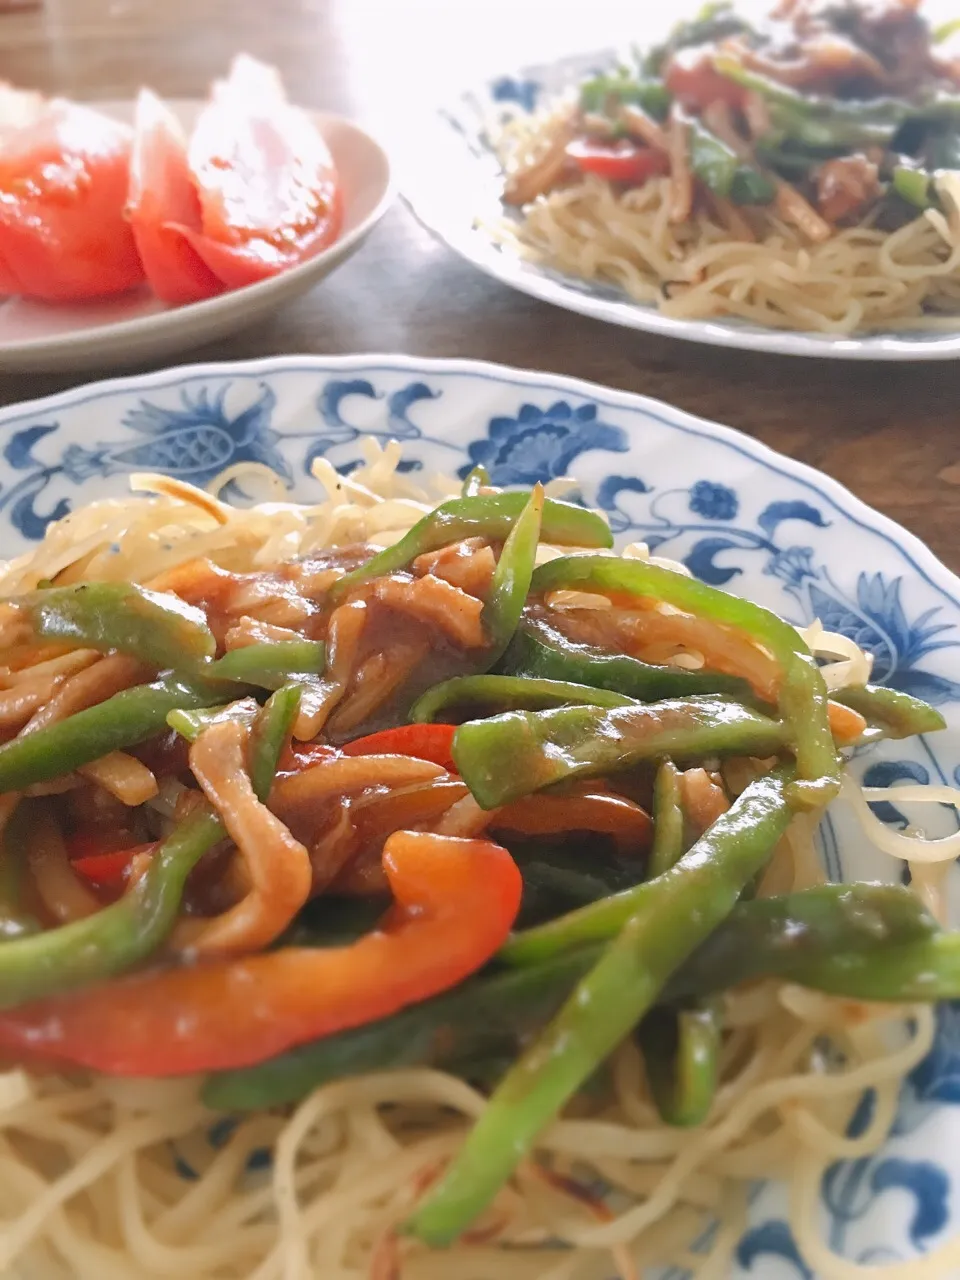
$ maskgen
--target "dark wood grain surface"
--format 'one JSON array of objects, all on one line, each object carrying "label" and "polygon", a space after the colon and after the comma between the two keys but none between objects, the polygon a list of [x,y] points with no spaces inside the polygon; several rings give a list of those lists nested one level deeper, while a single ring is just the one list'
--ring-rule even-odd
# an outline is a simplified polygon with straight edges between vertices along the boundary
[{"label": "dark wood grain surface", "polygon": [[[812,361],[711,349],[613,328],[536,302],[490,281],[439,244],[398,204],[358,256],[306,298],[250,333],[191,353],[189,359],[230,359],[282,353],[408,352],[419,355],[473,357],[569,374],[661,398],[695,413],[737,427],[787,454],[817,466],[919,536],[955,571],[960,571],[960,362],[914,365]],[[487,68],[508,67],[577,47],[599,47],[622,34],[623,6],[615,0],[447,0],[49,0],[35,11],[0,16],[0,78],[82,98],[127,98],[144,82],[168,96],[199,96],[239,48],[278,64],[295,100],[354,115],[370,124],[398,114]],[[37,396],[74,384],[78,376],[0,377],[0,404]]]}]

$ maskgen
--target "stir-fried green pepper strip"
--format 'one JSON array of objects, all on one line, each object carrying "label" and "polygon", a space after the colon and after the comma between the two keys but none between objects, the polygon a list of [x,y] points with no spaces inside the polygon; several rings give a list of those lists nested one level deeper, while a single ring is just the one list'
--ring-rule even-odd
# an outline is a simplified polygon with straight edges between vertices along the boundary
[{"label": "stir-fried green pepper strip", "polygon": [[453,678],[433,687],[420,697],[410,710],[409,719],[416,724],[441,720],[450,712],[479,707],[494,711],[522,709],[537,710],[574,704],[613,707],[632,705],[636,700],[621,694],[580,684],[554,680],[505,675],[479,675]]},{"label": "stir-fried green pepper strip", "polygon": [[519,711],[462,724],[453,737],[452,754],[460,774],[481,807],[489,810],[562,781],[625,771],[642,762],[670,756],[680,759],[719,755],[771,755],[788,741],[783,724],[728,699],[701,697],[616,708],[566,707],[539,712]]},{"label": "stir-fried green pepper strip", "polygon": [[487,470],[483,466],[479,465],[473,468],[464,479],[461,490],[461,497],[466,498],[478,495],[482,489],[490,486],[490,479]]},{"label": "stir-fried green pepper strip", "polygon": [[613,691],[645,702],[696,694],[729,693],[744,701],[752,700],[752,692],[747,682],[738,678],[708,671],[692,671],[674,666],[648,664],[625,654],[612,654],[598,647],[573,641],[543,619],[528,616],[520,623],[499,668],[512,674],[575,683]]},{"label": "stir-fried green pepper strip", "polygon": [[[329,600],[338,599],[355,587],[373,578],[403,569],[421,555],[467,538],[479,536],[492,541],[505,541],[530,499],[530,493],[521,491],[489,495],[481,494],[445,502],[418,522],[403,538],[339,580],[328,593]],[[541,534],[543,540],[557,545],[608,548],[612,546],[612,533],[600,515],[581,507],[552,499],[544,499]]]},{"label": "stir-fried green pepper strip", "polygon": [[702,1124],[707,1117],[717,1088],[722,1037],[722,1010],[717,1000],[703,1000],[688,1008],[659,1008],[649,1013],[638,1028],[637,1037],[643,1054],[647,1078],[657,1110],[666,1123],[684,1128]]},{"label": "stir-fried green pepper strip", "polygon": [[252,726],[262,710],[254,697],[249,697],[220,705],[189,710],[180,708],[170,712],[166,718],[167,725],[190,743],[195,742],[204,729],[224,721],[238,721],[248,726]]},{"label": "stir-fried green pepper strip", "polygon": [[884,948],[868,958],[847,952],[837,953],[814,959],[804,967],[803,984],[830,993],[867,1001],[938,1001],[960,999],[960,932],[937,933],[922,941]]},{"label": "stir-fried green pepper strip", "polygon": [[325,663],[325,646],[320,642],[305,640],[291,640],[272,643],[258,643],[232,650],[210,665],[204,673],[208,678],[242,683],[276,690],[297,675],[315,675],[323,672]]},{"label": "stir-fried green pepper strip", "polygon": [[[659,1113],[667,1124],[690,1126],[704,1122],[717,1086],[722,1038],[722,1020],[718,1006],[712,1001],[701,1001],[684,1008],[665,1007],[648,1016],[638,1028],[637,1037],[644,1059],[652,1096]],[[654,837],[649,863],[650,878],[665,874],[678,862],[685,852],[685,826],[680,773],[670,760],[665,760],[659,768],[654,787]]]},{"label": "stir-fried green pepper strip", "polygon": [[663,121],[669,112],[671,96],[662,80],[635,76],[627,68],[621,67],[612,72],[599,74],[585,81],[580,88],[580,105],[584,112],[595,114],[605,113],[609,103],[637,106],[657,120]]},{"label": "stir-fried green pepper strip", "polygon": [[[602,945],[594,944],[552,954],[542,962],[523,969],[491,971],[476,976],[450,992],[407,1008],[392,1017],[307,1044],[262,1064],[213,1075],[204,1089],[204,1101],[218,1109],[256,1109],[296,1101],[318,1086],[346,1076],[398,1066],[424,1065],[445,1068],[507,1048],[511,1051],[556,1012],[577,981],[593,967],[602,953]],[[901,885],[824,885],[787,896],[738,903],[730,915],[682,965],[663,992],[664,999],[709,994],[764,976],[785,976],[802,983],[805,967],[863,950],[872,962],[886,950],[918,950],[937,927],[914,893]],[[960,995],[960,957],[951,990],[943,988],[942,995]],[[878,999],[899,1000],[901,990],[894,981]]]},{"label": "stir-fried green pepper strip", "polygon": [[774,185],[760,170],[743,162],[731,148],[696,119],[691,119],[688,123],[690,165],[695,175],[712,191],[719,196],[732,199],[736,204],[768,204],[774,199],[776,192]]},{"label": "stir-fried green pepper strip", "polygon": [[893,171],[893,185],[895,192],[910,204],[921,210],[933,207],[937,204],[932,175],[923,169],[898,165]]},{"label": "stir-fried green pepper strip", "polygon": [[144,875],[121,899],[93,915],[35,935],[0,944],[0,1008],[10,1008],[29,1001],[84,986],[128,970],[154,952],[166,938],[176,918],[186,878],[201,857],[225,837],[224,829],[212,810],[206,807],[190,814],[156,850]]},{"label": "stir-fried green pepper strip", "polygon": [[29,823],[28,808],[21,802],[8,820],[0,841],[0,940],[10,940],[39,932],[43,926],[23,905],[23,883],[26,855],[26,834]]},{"label": "stir-fried green pepper strip", "polygon": [[184,670],[212,657],[216,650],[215,640],[202,611],[169,594],[156,593],[129,583],[92,582],[34,591],[12,602],[28,617],[36,637],[48,640],[66,642],[102,651],[114,650],[135,656],[160,669]]},{"label": "stir-fried green pepper strip", "polygon": [[684,817],[681,794],[680,772],[670,759],[665,759],[659,766],[654,784],[653,807],[654,830],[649,859],[649,878],[657,877],[671,868],[682,857],[684,836]]},{"label": "stir-fried green pepper strip", "polygon": [[884,738],[901,739],[946,729],[946,720],[934,707],[901,691],[884,686],[861,685],[848,687],[832,692],[832,698],[862,714],[870,726],[880,729]]},{"label": "stir-fried green pepper strip", "polygon": [[[187,877],[202,856],[226,837],[225,826],[207,803],[197,807],[157,848],[145,873],[121,899],[93,915],[41,933],[0,944],[0,1008],[7,1008],[96,982],[125,971],[148,957],[161,945],[175,922]],[[254,785],[261,799],[265,799],[299,701],[285,691],[269,701],[258,726]]]},{"label": "stir-fried green pepper strip", "polygon": [[[659,899],[661,881],[675,873],[673,867],[654,879],[580,909],[556,920],[514,936],[501,948],[497,957],[509,965],[538,964],[553,954],[589,943],[612,940],[634,915],[647,910],[649,904]],[[790,809],[779,802],[784,789],[784,783],[763,778],[749,786],[694,844],[682,860],[716,861],[722,859],[729,846],[742,842],[754,849],[763,846],[770,853],[791,822]]]},{"label": "stir-fried green pepper strip", "polygon": [[770,854],[769,819],[789,822],[786,775],[781,771],[757,780],[748,789],[760,820],[715,840],[709,857],[699,841],[669,872],[644,886],[648,897],[602,954],[596,965],[579,983],[556,1016],[502,1081],[461,1149],[408,1223],[408,1230],[426,1243],[439,1246],[453,1241],[483,1211],[528,1152],[538,1134],[653,1005],[671,975],[732,911],[745,884],[764,866]]},{"label": "stir-fried green pepper strip", "polygon": [[482,624],[488,643],[483,655],[484,666],[491,667],[499,660],[510,641],[522,616],[536,563],[545,499],[542,485],[538,484],[503,544],[482,613]]},{"label": "stir-fried green pepper strip", "polygon": [[782,670],[778,704],[796,755],[797,775],[790,788],[791,803],[804,808],[824,805],[837,794],[840,784],[840,763],[828,720],[828,693],[815,659],[794,628],[764,608],[667,569],[639,560],[585,555],[562,557],[540,566],[533,576],[532,591],[540,593],[567,588],[650,597],[738,630],[771,652]]},{"label": "stir-fried green pepper strip", "polygon": [[300,707],[301,691],[296,685],[288,685],[273,693],[264,706],[253,726],[249,750],[249,769],[252,787],[261,803],[266,803],[271,790],[281,754],[287,742]]},{"label": "stir-fried green pepper strip", "polygon": [[169,676],[152,683],[125,690],[92,707],[0,746],[0,792],[16,790],[60,776],[113,751],[137,745],[165,728],[167,715],[175,709],[211,706],[223,701],[225,685],[183,680]]}]

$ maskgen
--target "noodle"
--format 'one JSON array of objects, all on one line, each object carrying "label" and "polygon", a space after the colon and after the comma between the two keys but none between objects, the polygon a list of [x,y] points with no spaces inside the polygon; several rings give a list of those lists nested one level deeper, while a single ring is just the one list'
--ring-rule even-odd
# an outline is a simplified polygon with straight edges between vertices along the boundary
[{"label": "noodle", "polygon": [[[673,160],[674,174],[623,191],[590,172],[551,190],[541,186],[517,214],[485,227],[502,248],[525,259],[583,279],[615,285],[640,304],[655,305],[663,315],[679,319],[733,317],[760,326],[841,336],[858,331],[955,329],[960,308],[960,179],[946,172],[937,181],[945,212],[929,209],[892,233],[876,228],[869,215],[859,225],[831,228],[790,185],[777,180],[777,200],[772,206],[728,206],[715,199],[698,203],[691,214],[681,129],[671,126],[666,147]],[[507,175],[522,171],[549,145],[571,109],[566,105],[530,115],[516,114],[495,142]]]},{"label": "noodle", "polygon": [[[538,1138],[535,1155],[470,1232],[448,1250],[435,1255],[394,1234],[420,1194],[458,1151],[470,1124],[487,1106],[484,1095],[449,1073],[423,1068],[388,1071],[326,1084],[292,1108],[234,1120],[201,1106],[198,1080],[118,1080],[87,1073],[0,1071],[0,1273],[20,1278],[95,1280],[398,1280],[609,1280],[612,1265],[627,1280],[653,1264],[687,1266],[699,1280],[723,1280],[744,1228],[749,1191],[758,1178],[785,1177],[791,1186],[791,1225],[799,1247],[824,1280],[855,1280],[861,1269],[833,1255],[820,1238],[817,1220],[821,1179],[833,1160],[865,1156],[881,1148],[893,1121],[901,1079],[932,1047],[935,1020],[930,1009],[863,1005],[768,981],[726,995],[721,1079],[706,1123],[691,1131],[665,1125],[651,1102],[637,1046],[625,1043],[611,1059],[609,1093],[582,1097]],[[313,470],[328,497],[310,507],[279,503],[239,510],[146,476],[139,480],[159,495],[96,503],[52,527],[42,544],[0,573],[0,591],[14,595],[59,572],[148,582],[205,556],[221,566],[245,571],[357,539],[399,535],[454,486],[439,479],[429,494],[396,472],[400,450],[364,441],[364,465],[345,479],[320,459]],[[388,783],[384,759],[400,783],[429,782],[444,770],[427,762],[373,756],[330,760],[279,784],[276,795],[290,805],[338,798],[369,776]],[[882,798],[957,804],[953,788],[901,788],[861,791],[848,781],[846,795],[876,843],[898,858],[945,871],[959,837],[930,842],[892,832],[871,815],[867,802]],[[32,860],[36,886],[50,911],[64,919],[84,915],[82,897],[64,887],[59,835],[45,818],[35,833],[46,852]],[[810,820],[800,818],[782,842],[769,872],[790,887],[822,881]],[[832,690],[869,676],[869,660],[854,644],[817,626],[806,631]],[[335,701],[347,694],[362,609],[342,605],[332,660]],[[469,794],[453,803],[433,829],[471,836],[491,821]],[[883,1271],[884,1280],[940,1275],[960,1258],[960,1241],[926,1258]],[[872,1119],[856,1137],[847,1133],[850,1117],[865,1089],[877,1093]],[[168,819],[182,787],[165,779],[150,807]],[[943,877],[920,886],[939,898]],[[703,656],[685,653],[684,666],[703,666]],[[639,543],[627,553],[647,557]]]}]

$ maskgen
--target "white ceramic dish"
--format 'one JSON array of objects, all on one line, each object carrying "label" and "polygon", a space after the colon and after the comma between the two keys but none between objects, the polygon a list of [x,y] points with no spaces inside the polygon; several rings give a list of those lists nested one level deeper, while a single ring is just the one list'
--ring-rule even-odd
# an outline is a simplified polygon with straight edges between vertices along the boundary
[{"label": "white ceramic dish", "polygon": [[[361,436],[403,442],[405,470],[462,475],[481,463],[497,485],[526,485],[573,473],[587,502],[605,510],[620,544],[641,538],[661,553],[685,561],[698,576],[771,607],[797,624],[815,617],[874,652],[874,679],[935,702],[948,720],[947,732],[866,750],[854,765],[872,784],[960,782],[960,583],[917,539],[830,479],[742,435],[655,401],[558,376],[470,362],[373,356],[295,357],[236,364],[198,365],[95,384],[0,412],[0,555],[17,555],[41,537],[46,523],[92,500],[126,492],[130,472],[159,470],[203,486],[236,461],[264,462],[282,477],[292,500],[317,501],[322,492],[309,467],[318,455],[347,470],[357,463]],[[832,1249],[860,1263],[915,1259],[960,1231],[960,1003],[941,1007],[934,1051],[905,1081],[893,1137],[878,1155],[839,1162],[823,1183],[822,1222]],[[730,1280],[814,1280],[796,1256],[778,1186],[757,1187]],[[859,829],[839,803],[832,806],[819,832],[822,857],[830,879],[894,879],[899,869],[893,859],[865,848]],[[902,827],[901,805],[879,805],[881,818]],[[954,925],[960,923],[954,870]],[[957,825],[952,811],[942,810],[942,822]],[[916,816],[929,825],[931,805]]]},{"label": "white ceramic dish", "polygon": [[[176,307],[165,306],[145,288],[120,297],[83,305],[51,305],[14,298],[0,301],[0,372],[44,372],[99,369],[155,360],[223,337],[251,325],[312,288],[356,251],[387,209],[393,197],[390,163],[381,145],[361,127],[333,114],[317,112],[311,114],[332,153],[343,187],[344,221],[341,235],[332,246],[305,263],[268,280],[197,303]],[[180,99],[169,104],[187,129],[192,125],[204,103]],[[133,102],[105,102],[96,105],[117,119],[132,121]]]},{"label": "white ceramic dish", "polygon": [[[636,330],[719,346],[782,354],[858,360],[940,360],[960,358],[960,315],[950,332],[896,331],[841,337],[760,327],[737,319],[687,320],[663,315],[652,306],[635,302],[617,285],[581,279],[524,259],[508,247],[501,247],[487,229],[505,216],[500,200],[502,176],[489,134],[507,109],[534,109],[617,59],[613,49],[560,58],[548,64],[506,71],[456,98],[446,106],[407,124],[393,145],[402,193],[420,220],[443,241],[485,273],[518,290],[568,310]],[[640,46],[645,46],[651,16],[638,11],[623,20]]]}]

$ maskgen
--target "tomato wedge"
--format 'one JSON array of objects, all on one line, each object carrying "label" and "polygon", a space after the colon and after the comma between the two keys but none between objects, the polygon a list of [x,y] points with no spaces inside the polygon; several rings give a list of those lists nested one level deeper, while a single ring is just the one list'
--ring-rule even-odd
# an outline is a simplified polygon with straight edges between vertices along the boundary
[{"label": "tomato wedge", "polygon": [[125,292],[143,281],[143,273],[131,230],[124,216],[132,138],[129,127],[87,107],[59,99],[37,105],[26,122],[4,130],[0,162],[0,291],[48,301],[73,301],[93,299]]},{"label": "tomato wedge", "polygon": [[190,173],[200,201],[200,226],[188,219],[170,223],[227,288],[238,288],[272,276],[317,254],[337,237],[342,217],[340,190],[330,150],[308,116],[287,101],[277,72],[245,54],[236,57],[227,80],[215,84],[211,101],[198,118],[187,152]]},{"label": "tomato wedge", "polygon": [[155,94],[144,88],[137,100],[127,216],[149,284],[159,298],[173,306],[202,300],[222,292],[224,286],[184,236],[181,227],[188,226],[198,233],[202,231],[200,200],[188,166],[186,140],[177,118]]},{"label": "tomato wedge", "polygon": [[567,155],[574,160],[582,171],[595,174],[605,180],[635,186],[642,185],[652,177],[666,174],[669,169],[669,160],[664,153],[624,141],[613,144],[603,144],[581,139],[573,139],[566,148]]}]

